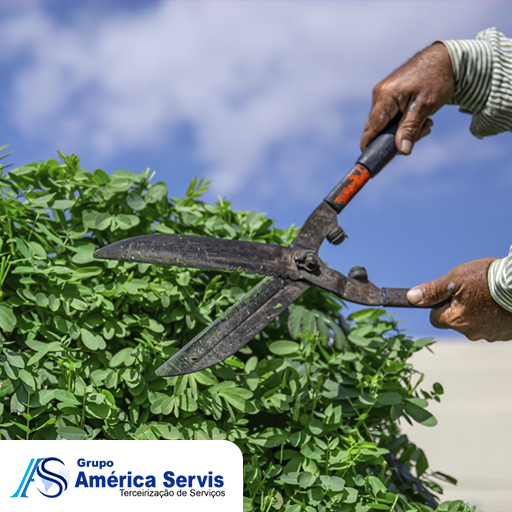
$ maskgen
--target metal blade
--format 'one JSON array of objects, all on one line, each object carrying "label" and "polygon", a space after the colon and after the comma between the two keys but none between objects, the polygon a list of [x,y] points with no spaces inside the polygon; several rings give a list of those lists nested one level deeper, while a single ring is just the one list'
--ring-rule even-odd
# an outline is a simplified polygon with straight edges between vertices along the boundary
[{"label": "metal blade", "polygon": [[224,271],[233,271],[240,270],[251,273],[295,278],[299,278],[293,257],[296,252],[293,248],[269,244],[178,234],[150,234],[131,238],[119,241],[101,248],[94,253],[95,258],[154,264],[166,266],[174,266],[207,270]]},{"label": "metal blade", "polygon": [[239,301],[228,309],[209,326],[155,371],[158,376],[175,376],[195,372],[209,367],[225,359],[240,349],[299,297],[311,285],[302,281],[293,281],[286,279],[266,277]]}]

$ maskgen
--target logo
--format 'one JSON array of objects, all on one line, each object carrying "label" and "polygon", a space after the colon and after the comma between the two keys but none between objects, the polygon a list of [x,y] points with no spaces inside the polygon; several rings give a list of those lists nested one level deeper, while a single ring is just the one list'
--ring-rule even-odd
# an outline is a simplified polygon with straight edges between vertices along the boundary
[{"label": "logo", "polygon": [[70,480],[70,476],[66,467],[62,461],[55,457],[31,459],[30,462],[17,490],[10,498],[27,498],[27,491],[31,483],[34,483],[39,492],[44,496],[50,498],[55,498],[61,495],[67,488]]}]

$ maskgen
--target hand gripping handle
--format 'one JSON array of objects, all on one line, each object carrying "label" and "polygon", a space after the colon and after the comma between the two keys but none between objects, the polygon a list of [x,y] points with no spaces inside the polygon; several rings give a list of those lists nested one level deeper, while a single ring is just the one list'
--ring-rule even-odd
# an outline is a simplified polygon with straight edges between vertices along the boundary
[{"label": "hand gripping handle", "polygon": [[358,159],[354,167],[336,186],[328,195],[325,200],[338,214],[344,208],[369,179],[377,175],[396,155],[398,151],[395,144],[395,135],[400,117],[396,116],[386,127],[368,146]]}]

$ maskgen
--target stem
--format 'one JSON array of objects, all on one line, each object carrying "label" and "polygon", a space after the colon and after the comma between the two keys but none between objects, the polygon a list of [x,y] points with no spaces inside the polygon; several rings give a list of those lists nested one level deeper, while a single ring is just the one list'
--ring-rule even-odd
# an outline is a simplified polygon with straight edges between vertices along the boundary
[{"label": "stem", "polygon": [[85,421],[85,404],[86,392],[86,388],[84,387],[83,399],[82,408],[82,412],[81,419],[80,428],[84,429]]},{"label": "stem", "polygon": [[26,424],[28,430],[26,433],[26,440],[29,440],[30,430],[30,395],[28,395],[27,403],[26,405],[27,409]]}]

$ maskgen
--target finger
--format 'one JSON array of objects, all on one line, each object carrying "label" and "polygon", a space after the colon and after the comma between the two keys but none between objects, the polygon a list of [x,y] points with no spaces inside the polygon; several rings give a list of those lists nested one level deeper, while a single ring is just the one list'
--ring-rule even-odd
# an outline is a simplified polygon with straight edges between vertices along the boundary
[{"label": "finger", "polygon": [[407,293],[407,298],[411,304],[422,306],[432,306],[449,299],[457,292],[457,286],[446,276],[433,281],[428,282],[410,289]]},{"label": "finger", "polygon": [[440,307],[432,309],[430,315],[430,321],[433,326],[440,329],[447,329],[451,328],[450,321],[451,304],[446,304]]},{"label": "finger", "polygon": [[433,125],[433,121],[429,118],[430,119],[427,119],[422,127],[418,136],[417,141],[423,138],[431,133],[431,129]]},{"label": "finger", "polygon": [[388,96],[384,97],[379,97],[377,93],[374,92],[374,99],[370,113],[364,127],[360,144],[361,146],[361,150],[364,151],[368,145],[388,124],[399,112],[399,107],[394,98]]},{"label": "finger", "polygon": [[401,153],[406,155],[410,154],[413,148],[414,144],[418,139],[421,132],[428,118],[428,113],[419,105],[416,102],[412,102],[408,107],[398,126],[395,139],[397,148]]}]

